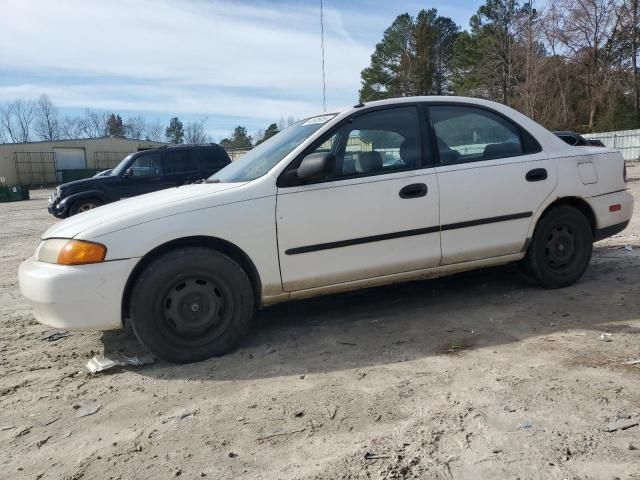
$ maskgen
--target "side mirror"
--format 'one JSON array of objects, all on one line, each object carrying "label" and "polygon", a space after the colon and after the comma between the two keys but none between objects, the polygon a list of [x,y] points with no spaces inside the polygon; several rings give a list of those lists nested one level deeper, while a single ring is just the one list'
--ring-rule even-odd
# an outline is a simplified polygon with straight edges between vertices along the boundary
[{"label": "side mirror", "polygon": [[131,168],[128,168],[124,173],[123,177],[126,178],[131,177],[133,174],[133,172]]},{"label": "side mirror", "polygon": [[300,165],[297,170],[297,178],[304,182],[309,182],[323,179],[335,171],[336,163],[336,159],[334,154],[330,152],[323,152],[310,154],[304,157]]}]

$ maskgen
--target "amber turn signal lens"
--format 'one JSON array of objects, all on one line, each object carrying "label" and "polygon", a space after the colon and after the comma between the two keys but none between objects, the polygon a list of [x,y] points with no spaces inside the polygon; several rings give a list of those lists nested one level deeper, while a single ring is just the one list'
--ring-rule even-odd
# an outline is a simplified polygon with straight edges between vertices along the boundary
[{"label": "amber turn signal lens", "polygon": [[101,244],[77,240],[69,240],[60,251],[57,258],[57,263],[63,265],[79,265],[103,262],[106,255],[107,248]]}]

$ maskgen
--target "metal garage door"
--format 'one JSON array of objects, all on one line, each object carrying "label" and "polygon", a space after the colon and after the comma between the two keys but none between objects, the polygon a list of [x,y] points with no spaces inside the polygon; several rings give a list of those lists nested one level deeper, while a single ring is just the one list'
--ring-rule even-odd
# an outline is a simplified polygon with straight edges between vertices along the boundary
[{"label": "metal garage door", "polygon": [[55,154],[56,164],[57,170],[78,169],[86,169],[86,160],[84,148],[54,148],[53,150]]}]

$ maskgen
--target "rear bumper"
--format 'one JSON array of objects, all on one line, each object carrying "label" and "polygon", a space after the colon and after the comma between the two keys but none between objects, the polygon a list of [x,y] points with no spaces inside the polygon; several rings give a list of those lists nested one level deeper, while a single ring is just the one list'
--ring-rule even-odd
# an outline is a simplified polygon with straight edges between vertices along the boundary
[{"label": "rear bumper", "polygon": [[594,242],[596,242],[612,236],[623,231],[629,224],[629,220],[600,229],[597,229],[594,236]]},{"label": "rear bumper", "polygon": [[[634,206],[634,198],[628,191],[624,190],[623,191],[615,192],[584,199],[591,207],[595,217],[596,223],[594,241],[598,241],[616,234],[625,229],[629,222],[633,214]],[[610,211],[610,207],[619,205],[619,210],[614,211]]]},{"label": "rear bumper", "polygon": [[64,266],[35,261],[31,258],[21,264],[19,270],[19,282],[21,293],[33,306],[35,316],[38,322],[56,328],[77,331],[97,331],[122,328],[122,297],[127,280],[138,259],[128,259],[81,266]]}]

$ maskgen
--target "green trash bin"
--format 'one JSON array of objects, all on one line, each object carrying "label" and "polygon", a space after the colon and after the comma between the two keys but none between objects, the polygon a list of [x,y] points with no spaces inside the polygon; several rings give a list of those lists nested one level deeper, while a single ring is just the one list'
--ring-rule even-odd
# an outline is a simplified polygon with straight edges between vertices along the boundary
[{"label": "green trash bin", "polygon": [[[16,186],[8,187],[0,187],[0,201],[9,202],[27,200],[30,198],[29,191],[28,187],[20,185]],[[4,190],[4,195],[2,194]]]},{"label": "green trash bin", "polygon": [[0,202],[5,202],[9,201],[10,195],[10,188],[5,186],[0,186]]}]

